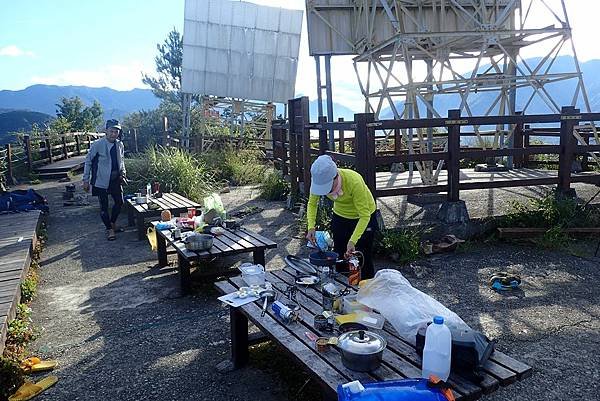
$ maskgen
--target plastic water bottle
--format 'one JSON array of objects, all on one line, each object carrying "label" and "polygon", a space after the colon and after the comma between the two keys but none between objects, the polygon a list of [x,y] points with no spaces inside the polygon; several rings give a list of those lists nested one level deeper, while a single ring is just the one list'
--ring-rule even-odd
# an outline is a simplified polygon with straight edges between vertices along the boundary
[{"label": "plastic water bottle", "polygon": [[452,342],[450,329],[444,323],[444,318],[441,316],[434,316],[433,323],[429,325],[426,331],[425,344],[423,353],[422,374],[422,378],[429,379],[430,375],[436,375],[441,381],[446,381],[450,373],[451,357],[451,348]]}]

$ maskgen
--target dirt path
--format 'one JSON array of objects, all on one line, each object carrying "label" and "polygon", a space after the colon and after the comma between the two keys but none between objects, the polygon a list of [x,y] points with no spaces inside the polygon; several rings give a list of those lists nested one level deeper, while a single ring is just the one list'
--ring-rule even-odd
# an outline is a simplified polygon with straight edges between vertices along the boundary
[{"label": "dirt path", "polygon": [[[228,312],[217,300],[212,285],[197,285],[193,295],[181,298],[177,291],[177,275],[172,267],[156,269],[155,259],[146,242],[137,242],[134,230],[123,232],[114,243],[106,241],[96,206],[62,208],[61,192],[64,184],[45,184],[42,190],[49,198],[53,210],[49,218],[47,247],[42,254],[39,291],[33,305],[35,323],[44,329],[42,335],[32,346],[33,351],[58,360],[60,382],[39,400],[248,400],[311,400],[318,396],[310,384],[299,390],[306,380],[291,361],[268,345],[253,349],[249,367],[232,374],[219,374],[214,366],[227,357],[229,333]],[[422,279],[407,276],[415,286],[432,295],[459,314],[471,325],[499,340],[498,348],[535,367],[534,376],[522,382],[502,389],[483,400],[598,400],[600,332],[600,267],[597,259],[586,259],[518,247],[478,245],[466,252],[426,259],[418,263],[429,271]],[[267,254],[268,268],[281,267],[283,255],[298,253],[301,241],[295,237],[295,217],[279,203],[268,203],[255,199],[257,191],[242,187],[222,196],[229,210],[244,210],[253,205],[265,210],[245,218],[246,226],[276,241],[281,246]],[[507,267],[520,271],[524,278],[523,292],[516,296],[502,296],[487,290],[486,280],[492,272]],[[377,267],[394,267],[385,261]]]}]

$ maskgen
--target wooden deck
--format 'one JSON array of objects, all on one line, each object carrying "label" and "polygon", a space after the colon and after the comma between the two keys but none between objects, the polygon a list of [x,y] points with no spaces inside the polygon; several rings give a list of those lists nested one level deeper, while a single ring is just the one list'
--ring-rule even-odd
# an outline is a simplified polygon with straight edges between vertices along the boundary
[{"label": "wooden deck", "polygon": [[[544,170],[524,168],[501,172],[477,172],[472,169],[460,169],[460,184],[484,183],[513,182],[524,180],[558,179],[558,171],[554,170]],[[419,187],[425,186],[416,167],[412,174],[408,171],[401,173],[377,172],[376,177],[376,187],[378,190]],[[448,182],[447,170],[441,170],[439,176],[438,185],[445,186]],[[594,173],[581,173],[579,174],[572,174],[573,177],[585,176]],[[533,183],[530,185],[538,185],[538,183]]]},{"label": "wooden deck", "polygon": [[39,226],[41,211],[34,211],[0,215],[0,333],[0,355],[3,352],[8,328],[8,322],[15,317],[16,309],[21,297],[20,284],[27,274],[30,264],[32,252],[37,240],[37,230]]},{"label": "wooden deck", "polygon": [[59,178],[66,177],[69,172],[75,171],[83,168],[84,163],[85,161],[86,155],[82,155],[80,156],[76,156],[54,162],[50,164],[39,166],[41,167],[36,168],[36,173],[42,178]]}]

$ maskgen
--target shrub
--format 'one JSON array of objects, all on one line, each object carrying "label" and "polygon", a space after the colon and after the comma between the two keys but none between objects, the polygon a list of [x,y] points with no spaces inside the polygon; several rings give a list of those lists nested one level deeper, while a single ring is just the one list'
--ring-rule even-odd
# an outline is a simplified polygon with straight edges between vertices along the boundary
[{"label": "shrub", "polygon": [[162,191],[171,190],[181,194],[199,203],[206,196],[216,190],[214,175],[206,165],[188,152],[174,148],[153,147],[148,149],[139,157],[131,159],[126,159],[128,174],[130,181],[126,192],[136,192],[141,188],[145,188],[146,184],[155,181],[160,182]]},{"label": "shrub", "polygon": [[0,357],[0,400],[6,400],[10,396],[24,383],[23,372],[18,363],[17,362],[4,357]]},{"label": "shrub", "polygon": [[383,230],[379,239],[376,244],[376,248],[379,253],[384,253],[401,263],[408,263],[417,259],[419,255],[419,248],[420,240],[419,235],[415,232],[407,229],[395,230],[393,229]]},{"label": "shrub", "polygon": [[260,197],[269,200],[285,200],[290,188],[289,183],[285,180],[280,172],[274,169],[266,170],[261,186],[261,190]]},{"label": "shrub", "polygon": [[590,208],[585,204],[581,204],[575,199],[567,198],[558,194],[556,190],[546,191],[543,197],[529,200],[527,203],[517,202],[512,203],[508,214],[499,220],[499,227],[543,228],[548,230],[535,242],[544,248],[564,248],[569,245],[570,239],[564,230],[565,228],[584,227],[597,227],[600,223],[600,214],[597,209]]},{"label": "shrub", "polygon": [[25,303],[29,303],[33,298],[35,294],[37,287],[37,276],[35,272],[31,271],[26,278],[22,281],[21,286],[21,302]]}]

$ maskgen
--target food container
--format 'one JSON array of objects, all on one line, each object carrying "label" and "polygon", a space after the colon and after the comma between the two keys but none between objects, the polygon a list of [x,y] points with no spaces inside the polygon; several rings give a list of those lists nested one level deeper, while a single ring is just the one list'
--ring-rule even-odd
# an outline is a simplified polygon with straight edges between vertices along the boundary
[{"label": "food container", "polygon": [[342,359],[343,365],[352,370],[362,372],[369,372],[377,369],[381,364],[383,352],[388,344],[385,339],[377,333],[361,330],[347,332],[341,335],[338,339],[338,347],[342,354]]},{"label": "food container", "polygon": [[208,234],[203,234],[195,233],[187,236],[183,241],[185,243],[186,249],[193,251],[205,251],[209,249],[213,246],[213,236]]},{"label": "food container", "polygon": [[259,264],[243,263],[239,268],[242,274],[242,278],[248,286],[258,286],[262,287],[265,283],[265,270],[263,266]]},{"label": "food container", "polygon": [[147,196],[137,196],[135,199],[136,204],[143,204],[147,203]]}]

